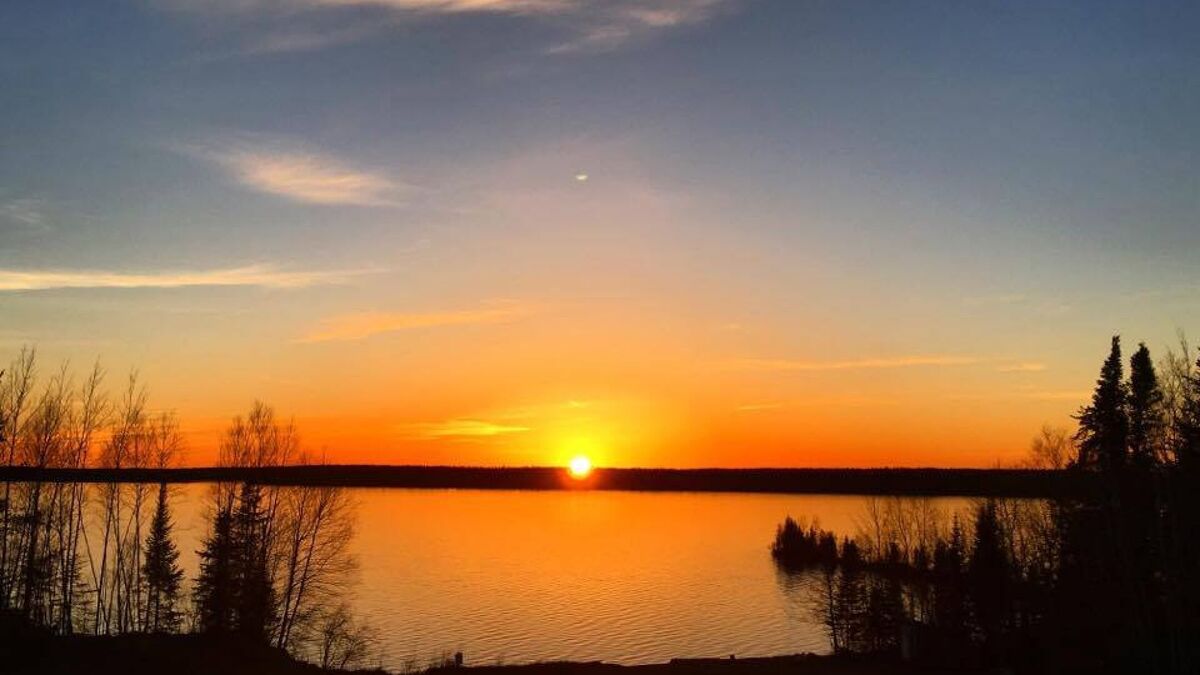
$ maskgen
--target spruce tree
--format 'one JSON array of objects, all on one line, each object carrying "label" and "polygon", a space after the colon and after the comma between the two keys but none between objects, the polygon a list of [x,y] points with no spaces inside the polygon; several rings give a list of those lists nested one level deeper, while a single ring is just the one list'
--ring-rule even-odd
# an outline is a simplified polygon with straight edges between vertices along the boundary
[{"label": "spruce tree", "polygon": [[933,584],[933,622],[942,643],[946,645],[947,655],[953,660],[955,650],[962,647],[967,641],[966,627],[967,623],[964,570],[965,562],[965,545],[961,525],[955,514],[949,541],[939,539],[935,546],[931,576]]},{"label": "spruce tree", "polygon": [[221,507],[214,515],[212,530],[198,553],[200,557],[200,569],[194,590],[194,601],[196,606],[198,630],[207,633],[228,633],[233,627],[234,587],[235,581],[234,564],[233,518],[229,508]]},{"label": "spruce tree", "polygon": [[866,650],[864,626],[866,595],[862,556],[856,543],[850,539],[845,539],[842,544],[841,565],[841,572],[835,594],[835,608],[832,615],[841,637],[841,647],[849,652],[860,652]]},{"label": "spruce tree", "polygon": [[1079,429],[1075,437],[1079,444],[1079,463],[1082,467],[1110,470],[1120,468],[1125,462],[1129,428],[1129,419],[1126,411],[1127,388],[1124,382],[1121,358],[1120,337],[1113,335],[1110,354],[1103,365],[1093,395],[1091,404],[1081,409],[1078,415]]},{"label": "spruce tree", "polygon": [[179,594],[183,573],[178,564],[179,552],[171,538],[172,524],[168,502],[167,484],[161,483],[159,491],[156,509],[145,544],[143,570],[147,594],[146,615],[143,625],[149,632],[176,632],[180,623],[180,614],[178,606]]},{"label": "spruce tree", "polygon": [[248,640],[266,643],[269,639],[269,633],[274,621],[274,595],[268,567],[266,533],[267,515],[263,512],[261,491],[258,485],[244,483],[239,494],[238,505],[233,520],[235,549],[234,558],[234,579],[233,613],[235,630]]},{"label": "spruce tree", "polygon": [[1128,444],[1131,462],[1136,466],[1144,468],[1151,466],[1156,462],[1155,444],[1159,438],[1162,425],[1162,406],[1163,396],[1149,351],[1143,342],[1131,359],[1128,405],[1128,417],[1129,421]]},{"label": "spruce tree", "polygon": [[1007,626],[1010,606],[1010,563],[1007,546],[999,523],[996,502],[988,500],[976,508],[974,543],[967,569],[968,592],[975,625],[980,634],[987,656],[994,659],[1000,655]]}]

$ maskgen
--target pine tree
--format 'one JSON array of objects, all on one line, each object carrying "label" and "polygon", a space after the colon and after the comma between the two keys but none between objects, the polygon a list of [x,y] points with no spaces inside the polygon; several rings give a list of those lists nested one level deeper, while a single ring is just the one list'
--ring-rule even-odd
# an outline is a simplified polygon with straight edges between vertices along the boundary
[{"label": "pine tree", "polygon": [[1134,465],[1144,468],[1152,466],[1156,462],[1155,443],[1159,439],[1162,425],[1162,406],[1163,396],[1149,351],[1142,342],[1131,359],[1130,378],[1128,400],[1128,442],[1130,458]]},{"label": "pine tree", "polygon": [[145,556],[143,568],[147,594],[146,616],[142,626],[150,632],[174,632],[178,630],[181,619],[178,604],[180,589],[183,573],[178,564],[179,552],[171,538],[172,524],[169,508],[167,487],[164,482],[159,489],[156,511],[145,544]]},{"label": "pine tree", "polygon": [[234,560],[233,521],[232,514],[226,506],[218,509],[214,517],[212,530],[200,551],[200,571],[194,589],[194,598],[197,614],[198,630],[207,633],[226,633],[233,629],[234,586],[235,577],[233,564]]},{"label": "pine tree", "polygon": [[1124,382],[1121,358],[1120,336],[1113,336],[1109,356],[1104,363],[1090,404],[1082,409],[1078,415],[1079,429],[1075,437],[1079,444],[1079,464],[1084,468],[1117,469],[1125,463],[1129,426],[1129,419],[1126,411],[1127,388]]}]

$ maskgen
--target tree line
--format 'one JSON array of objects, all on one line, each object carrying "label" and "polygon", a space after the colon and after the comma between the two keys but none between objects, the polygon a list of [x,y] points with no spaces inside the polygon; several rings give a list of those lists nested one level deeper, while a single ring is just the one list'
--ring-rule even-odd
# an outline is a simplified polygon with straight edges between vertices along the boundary
[{"label": "tree line", "polygon": [[976,501],[966,514],[948,515],[924,499],[869,499],[855,537],[840,537],[818,525],[788,518],[778,527],[771,552],[781,569],[804,577],[815,617],[825,628],[833,652],[909,659],[934,665],[1007,667],[1020,672],[1119,672],[1200,673],[1200,533],[1200,366],[1185,341],[1156,365],[1144,343],[1131,356],[1126,378],[1119,336],[1113,338],[1090,402],[1078,411],[1076,433],[1046,428],[1033,443],[1030,465],[1085,475],[1095,489],[1039,500],[989,499]]},{"label": "tree line", "polygon": [[[200,633],[270,645],[333,668],[362,664],[375,642],[371,630],[351,613],[343,600],[355,577],[356,561],[349,548],[354,530],[354,504],[345,488],[326,486],[265,486],[249,482],[212,484],[205,499],[207,531],[201,546],[199,571],[190,583],[180,565],[171,506],[172,488],[165,483],[80,483],[6,480],[0,490],[0,615],[59,634]],[[77,382],[66,366],[41,379],[35,351],[24,349],[0,375],[0,459],[5,467],[138,469],[175,467],[185,448],[175,415],[151,412],[146,392],[133,374],[115,397],[105,390],[105,373],[97,366]],[[220,443],[219,464],[229,467],[264,467],[311,463],[292,424],[279,421],[270,407],[257,402],[246,416],[233,419]]]}]

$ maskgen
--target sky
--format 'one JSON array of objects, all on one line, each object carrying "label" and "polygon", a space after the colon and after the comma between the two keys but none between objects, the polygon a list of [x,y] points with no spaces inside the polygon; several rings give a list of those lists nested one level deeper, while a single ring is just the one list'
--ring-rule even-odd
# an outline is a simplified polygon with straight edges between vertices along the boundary
[{"label": "sky", "polygon": [[784,0],[148,0],[90,3],[16,0],[0,6],[0,347],[8,357],[33,344],[46,373],[66,359],[80,372],[99,359],[114,390],[136,369],[155,409],[179,415],[193,464],[210,463],[228,420],[261,399],[295,421],[308,450],[336,462],[501,465],[560,464],[581,453],[607,466],[990,466],[1018,461],[1043,423],[1066,427],[1087,397],[1113,333],[1162,353],[1182,330],[1200,336],[1200,9],[1192,2],[880,2]]}]

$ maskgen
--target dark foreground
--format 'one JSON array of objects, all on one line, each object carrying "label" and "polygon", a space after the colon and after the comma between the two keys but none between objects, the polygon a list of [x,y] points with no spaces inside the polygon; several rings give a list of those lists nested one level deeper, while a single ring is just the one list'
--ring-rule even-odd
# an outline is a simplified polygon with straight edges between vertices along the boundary
[{"label": "dark foreground", "polygon": [[[385,674],[382,670],[337,671],[325,669],[295,660],[280,650],[191,634],[154,636],[147,635],[50,637],[29,635],[14,639],[11,652],[5,647],[3,672],[15,675],[74,675],[85,673],[97,675],[323,675],[336,673]],[[906,675],[920,673],[964,674],[976,671],[941,670],[863,659],[848,659],[811,655],[795,655],[766,658],[729,659],[682,659],[663,664],[624,666],[599,662],[560,662],[519,665],[432,668],[423,672],[429,675],[445,675],[468,671],[472,675]]]}]

